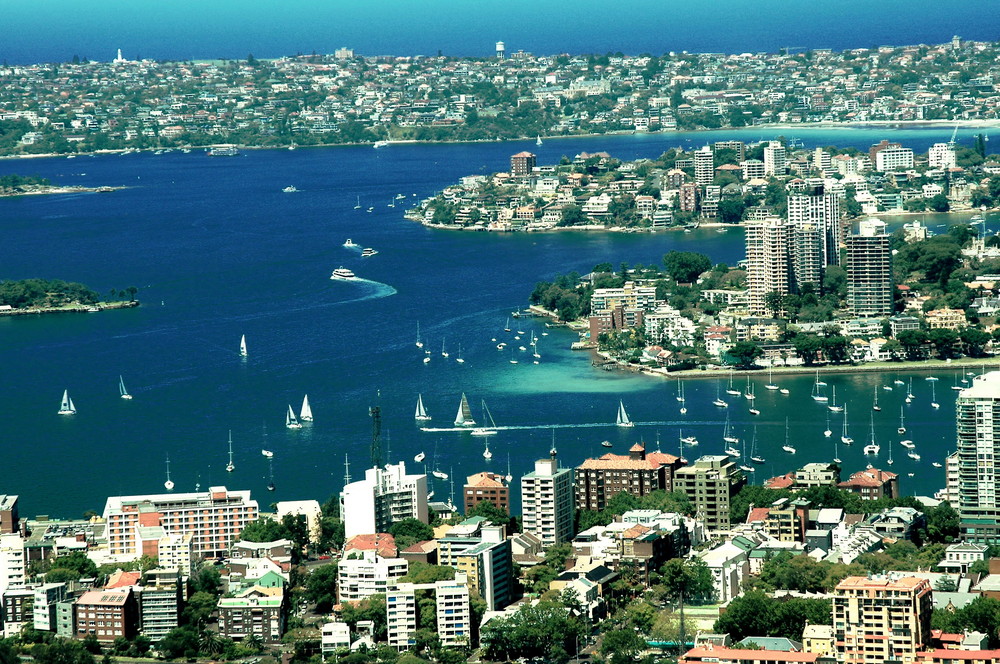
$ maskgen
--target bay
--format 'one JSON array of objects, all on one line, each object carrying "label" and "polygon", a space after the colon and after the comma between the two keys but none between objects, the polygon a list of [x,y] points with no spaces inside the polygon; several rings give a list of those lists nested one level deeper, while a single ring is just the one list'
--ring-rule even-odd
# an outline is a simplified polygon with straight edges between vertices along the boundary
[{"label": "bay", "polygon": [[[702,440],[687,456],[721,452],[724,413],[712,406],[717,380],[690,380],[686,389],[688,414],[680,416],[672,382],[593,369],[587,355],[567,350],[575,335],[523,317],[511,326],[540,337],[538,366],[527,352],[495,349],[510,311],[523,307],[536,281],[573,270],[584,273],[600,262],[655,263],[670,249],[692,249],[732,265],[744,256],[741,230],[622,235],[598,233],[499,234],[434,231],[402,219],[403,208],[468,174],[504,170],[512,153],[529,148],[546,164],[576,152],[605,150],[619,158],[655,157],[669,147],[736,138],[749,141],[793,132],[753,130],[548,140],[539,148],[529,142],[247,151],[235,158],[207,158],[202,151],[0,161],[0,173],[40,174],[62,184],[126,186],[117,192],[0,199],[0,223],[6,241],[1,278],[44,277],[80,281],[102,291],[139,286],[140,308],[94,314],[0,318],[0,412],[9,424],[0,431],[5,470],[0,491],[22,495],[22,513],[72,516],[103,507],[105,496],[162,492],[167,454],[178,492],[218,485],[251,489],[258,500],[324,499],[342,488],[345,456],[356,480],[370,461],[370,407],[379,404],[383,414],[384,459],[411,461],[418,451],[454,478],[458,498],[466,475],[485,469],[523,474],[554,445],[568,466],[604,452],[605,438],[621,453],[639,440],[675,453],[680,430]],[[885,391],[872,423],[885,460],[890,440],[905,492],[927,492],[944,483],[943,471],[930,467],[953,445],[954,374],[942,374],[936,388],[940,410],[929,409],[930,383],[914,373],[914,403],[903,405],[901,390]],[[788,397],[756,386],[761,416],[748,415],[746,402],[730,405],[732,424],[748,439],[756,425],[767,476],[833,457],[832,440],[822,437],[826,410],[809,399],[812,376],[782,378]],[[848,403],[855,446],[838,450],[847,472],[864,468],[872,394],[888,377],[856,373],[826,379]],[[421,392],[435,427],[449,426],[464,391],[478,420],[484,399],[498,425],[522,427],[491,437],[492,462],[482,459],[483,442],[465,434],[420,432],[412,421],[416,396]],[[793,133],[807,145],[867,146],[885,137],[920,150],[950,137],[950,129],[800,129]],[[308,392],[316,420],[298,432],[283,427],[287,404],[297,408]],[[916,463],[896,444],[900,404],[922,460]],[[61,391],[68,388],[80,413],[70,418],[56,415]],[[612,426],[620,398],[637,426],[629,431]],[[331,281],[329,272],[342,265],[358,273],[359,282]],[[370,259],[342,246],[347,237],[381,252]],[[260,449],[273,450],[276,492],[267,493],[268,467]],[[236,471],[225,473],[227,432],[233,431]],[[786,416],[797,455],[782,453]],[[431,361],[414,345],[418,321]],[[136,398],[118,399],[118,374]],[[250,357],[241,361],[237,348],[245,333]],[[448,496],[449,483],[437,482],[436,497]],[[928,225],[947,224],[951,219],[926,215]]]}]

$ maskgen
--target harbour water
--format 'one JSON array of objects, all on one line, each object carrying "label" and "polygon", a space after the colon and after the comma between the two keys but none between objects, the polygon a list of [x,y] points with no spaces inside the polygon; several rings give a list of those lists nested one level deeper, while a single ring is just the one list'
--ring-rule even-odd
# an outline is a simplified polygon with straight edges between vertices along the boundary
[{"label": "harbour water", "polygon": [[[381,405],[385,458],[409,462],[422,450],[428,464],[454,476],[458,495],[466,475],[489,467],[518,477],[555,444],[566,465],[606,451],[601,440],[622,453],[637,440],[676,453],[680,430],[701,440],[685,457],[721,452],[725,413],[713,406],[717,380],[689,380],[686,390],[688,413],[679,415],[674,382],[592,368],[587,355],[567,349],[575,336],[534,319],[513,319],[509,335],[502,330],[510,311],[523,307],[536,281],[573,270],[584,273],[600,262],[655,263],[670,249],[694,249],[731,265],[744,256],[741,230],[619,235],[599,233],[498,234],[433,231],[401,218],[405,207],[468,174],[501,170],[527,142],[257,151],[211,160],[201,151],[0,161],[0,173],[39,174],[61,184],[126,186],[119,192],[0,199],[6,248],[1,278],[58,278],[86,283],[102,293],[135,285],[143,307],[95,314],[0,318],[0,411],[9,424],[0,431],[5,470],[0,492],[21,494],[23,513],[71,516],[102,507],[107,495],[162,492],[167,454],[178,492],[216,485],[251,489],[260,501],[325,498],[343,486],[345,454],[356,480],[369,461],[370,406]],[[956,374],[946,372],[935,385],[940,409],[929,408],[931,383],[914,373],[912,404],[902,404],[903,389],[879,390],[882,412],[871,411],[872,395],[896,375],[858,374],[827,378],[848,405],[853,446],[837,450],[848,472],[886,460],[890,443],[904,492],[930,492],[945,479],[932,465],[951,447]],[[789,395],[768,390],[755,378],[759,416],[748,415],[746,400],[733,400],[728,410],[740,437],[752,437],[755,423],[760,452],[768,461],[755,475],[781,474],[808,461],[830,460],[841,417],[832,413],[833,438],[824,438],[826,409],[809,398],[813,377],[782,378]],[[581,151],[605,150],[620,158],[655,157],[669,147],[732,137],[751,141],[785,132],[758,130],[552,140],[532,149],[544,164]],[[412,417],[420,392],[436,427],[450,426],[464,391],[478,420],[484,399],[498,426],[517,426],[489,438],[493,461],[482,459],[483,440],[466,434],[420,432]],[[794,134],[808,146],[836,144],[863,148],[887,136],[920,150],[951,136],[950,128],[915,130],[800,130]],[[316,420],[296,432],[283,427],[288,403],[296,409],[307,392]],[[896,433],[901,404],[920,462],[908,459]],[[881,451],[878,461],[863,457],[871,416]],[[620,398],[637,426],[628,430],[612,426]],[[268,468],[260,449],[273,450],[276,492],[266,492]],[[79,411],[74,417],[56,415],[65,388]],[[356,282],[332,281],[330,272],[341,264],[359,275]],[[381,252],[370,259],[342,246],[347,238]],[[539,364],[516,346],[538,335]],[[229,429],[233,436],[236,470],[224,472]],[[781,451],[787,417],[794,456]],[[135,399],[118,399],[119,373]],[[415,344],[418,321],[430,362]],[[239,340],[246,334],[248,358],[239,358]],[[435,495],[446,497],[450,486],[438,481]],[[944,224],[948,218],[927,215],[927,225]]]}]

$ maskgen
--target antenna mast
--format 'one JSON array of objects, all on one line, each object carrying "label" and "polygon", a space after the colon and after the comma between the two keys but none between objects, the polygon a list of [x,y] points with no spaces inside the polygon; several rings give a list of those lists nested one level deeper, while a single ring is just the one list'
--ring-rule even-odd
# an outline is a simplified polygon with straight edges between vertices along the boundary
[{"label": "antenna mast", "polygon": [[[381,453],[381,417],[380,408],[377,404],[369,408],[369,415],[372,420],[371,462],[374,468],[381,467],[382,456]],[[381,393],[377,392],[377,400]]]}]

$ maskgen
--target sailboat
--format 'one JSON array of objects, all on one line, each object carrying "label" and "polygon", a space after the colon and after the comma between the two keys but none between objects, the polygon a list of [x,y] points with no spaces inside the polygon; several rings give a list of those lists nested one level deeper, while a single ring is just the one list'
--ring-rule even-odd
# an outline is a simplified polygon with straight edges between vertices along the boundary
[{"label": "sailboat", "polygon": [[713,401],[713,405],[717,407],[728,407],[728,403],[720,398],[720,389],[717,384],[717,398]]},{"label": "sailboat", "polygon": [[870,442],[865,446],[863,451],[865,455],[878,455],[880,447],[875,441],[874,430],[873,415],[872,415],[870,427]]},{"label": "sailboat", "polygon": [[537,145],[535,146],[540,146],[544,143],[543,142],[541,138],[540,135],[537,135],[535,144]]},{"label": "sailboat", "polygon": [[877,412],[882,410],[878,402],[878,393],[879,391],[877,387],[874,390],[874,397],[872,409]]},{"label": "sailboat", "polygon": [[313,416],[310,404],[308,399],[308,395],[304,395],[299,417],[302,422],[313,422]]},{"label": "sailboat", "polygon": [[466,395],[462,392],[459,408],[454,423],[455,427],[474,427],[476,423],[472,416],[470,407]]},{"label": "sailboat", "polygon": [[681,404],[679,411],[682,415],[687,413],[686,400],[684,387],[684,383],[681,381],[679,381],[678,390],[679,388],[679,394],[678,399]]},{"label": "sailboat", "polygon": [[726,391],[727,394],[735,396],[741,396],[741,392],[735,389],[733,385],[733,371],[732,367],[730,370],[729,385]]},{"label": "sailboat", "polygon": [[77,411],[73,402],[68,394],[68,390],[64,390],[64,394],[62,398],[60,409],[58,412],[59,415],[75,415]]},{"label": "sailboat", "polygon": [[417,327],[416,335],[416,339],[415,346],[422,349],[424,345],[421,339],[420,334],[420,325],[418,320],[416,325]]},{"label": "sailboat", "polygon": [[679,433],[681,441],[685,445],[692,446],[696,446],[700,443],[694,435],[686,437],[683,436],[683,429]]},{"label": "sailboat", "polygon": [[846,409],[846,405],[843,418],[843,431],[840,441],[846,445],[849,445],[853,443],[853,439],[848,434],[848,417]]},{"label": "sailboat", "polygon": [[449,353],[446,351],[445,346],[445,339],[442,339],[442,349],[441,353],[442,357],[447,358],[449,357]]},{"label": "sailboat", "polygon": [[506,322],[505,325],[504,330],[505,332],[509,332],[511,331],[510,322],[510,317],[508,317]]},{"label": "sailboat", "polygon": [[769,366],[768,373],[768,382],[765,386],[765,389],[770,390],[778,390],[779,386],[774,383],[772,375],[772,370]]},{"label": "sailboat", "polygon": [[796,449],[789,442],[789,428],[788,419],[786,416],[785,429],[785,443],[782,448],[785,451],[792,454],[796,453]]},{"label": "sailboat", "polygon": [[746,450],[746,442],[744,439],[742,442],[742,456],[740,465],[738,466],[740,470],[743,470],[744,472],[751,473],[755,472],[755,468],[749,465],[746,460],[747,459]]},{"label": "sailboat", "polygon": [[738,438],[732,435],[731,425],[729,415],[727,411],[727,414],[723,438],[724,442],[731,444],[739,442]]},{"label": "sailboat", "polygon": [[832,437],[832,431],[830,427],[830,416],[827,412],[827,418],[825,431],[824,429],[823,434],[826,437]]},{"label": "sailboat", "polygon": [[496,425],[485,403],[482,399],[481,403],[484,415],[483,427],[475,427],[471,432],[471,435],[476,436],[491,436],[497,434]]},{"label": "sailboat", "polygon": [[740,458],[740,450],[733,445],[728,445],[724,451],[726,455],[736,458]]},{"label": "sailboat", "polygon": [[755,400],[756,398],[754,391],[753,385],[748,376],[747,382],[747,386],[744,395],[747,400]]},{"label": "sailboat", "polygon": [[894,464],[893,456],[892,455],[892,447],[890,443],[888,446],[889,451],[888,456],[886,463],[890,466]]},{"label": "sailboat", "polygon": [[432,474],[435,478],[443,480],[447,480],[449,476],[448,474],[438,469],[437,460],[437,445],[435,445],[434,462],[434,469],[432,470]]},{"label": "sailboat", "polygon": [[415,416],[415,420],[420,421],[428,421],[432,419],[427,413],[423,404],[422,399],[422,395],[418,393],[418,400],[416,405]]},{"label": "sailboat", "polygon": [[[955,380],[954,384],[950,389],[958,391],[964,389],[963,385],[959,385],[959,378],[961,374],[959,371],[955,375]],[[962,377],[961,382],[966,385],[968,382],[967,378]]]},{"label": "sailboat", "polygon": [[231,430],[229,430],[228,447],[228,462],[225,468],[227,472],[233,472],[235,468],[233,460],[232,441],[232,437]]},{"label": "sailboat", "polygon": [[166,480],[164,483],[164,487],[169,491],[173,490],[175,485],[173,481],[170,478],[170,466],[169,455],[166,458]]},{"label": "sailboat", "polygon": [[908,384],[906,397],[905,398],[905,403],[911,403],[915,396],[912,393],[912,377],[911,377]]},{"label": "sailboat", "polygon": [[836,386],[834,385],[832,389],[832,399],[829,405],[828,404],[828,409],[833,412],[843,412],[843,406],[836,405]]},{"label": "sailboat", "polygon": [[485,442],[485,448],[483,454],[484,459],[489,460],[491,460],[493,455],[489,448],[488,442],[488,438]]},{"label": "sailboat", "polygon": [[461,347],[460,343],[459,346],[458,353],[457,355],[456,362],[460,364],[464,364],[465,362],[464,358],[462,356]]},{"label": "sailboat", "polygon": [[244,358],[248,356],[246,341],[245,334],[241,336],[240,348],[239,352],[240,356]]},{"label": "sailboat", "polygon": [[826,385],[826,383],[819,380],[819,374],[817,369],[812,396],[813,401],[824,403],[828,401],[828,397],[822,393],[822,387]]},{"label": "sailboat", "polygon": [[507,473],[505,477],[506,482],[509,483],[512,481],[513,477],[511,473],[510,466],[510,456],[508,452],[507,459]]},{"label": "sailboat", "polygon": [[931,407],[936,409],[940,407],[940,404],[936,400],[935,388],[936,382],[931,382],[931,388],[932,394]]},{"label": "sailboat", "polygon": [[274,479],[273,472],[273,458],[268,456],[269,474],[269,482],[266,487],[268,491],[274,491],[275,489]]},{"label": "sailboat", "polygon": [[900,410],[900,424],[897,430],[898,434],[906,434],[906,429],[904,421],[904,415],[903,408],[901,405]]},{"label": "sailboat", "polygon": [[[678,459],[681,464],[687,464],[688,460],[684,457],[683,452],[684,443],[683,438],[679,439],[679,450]],[[683,431],[680,434],[681,437],[683,436]]]},{"label": "sailboat", "polygon": [[120,374],[119,380],[120,398],[126,400],[131,400],[133,397],[127,391],[124,385],[123,379]]},{"label": "sailboat", "polygon": [[843,462],[839,457],[839,452],[836,438],[834,440],[834,453],[833,462],[839,464]]},{"label": "sailboat", "polygon": [[759,455],[757,447],[757,429],[755,425],[754,432],[751,447],[751,454],[750,458],[752,462],[759,464],[765,463],[765,458]]},{"label": "sailboat", "polygon": [[289,429],[301,429],[302,427],[301,423],[299,422],[294,413],[289,403],[288,408],[286,415],[286,421],[285,426]]},{"label": "sailboat", "polygon": [[353,209],[357,210],[362,208],[362,206],[360,204],[360,198],[358,195],[356,199],[356,204]]},{"label": "sailboat", "polygon": [[622,401],[620,399],[620,404],[617,415],[616,425],[620,427],[633,427],[634,425],[632,421],[629,418],[626,412]]},{"label": "sailboat", "polygon": [[680,380],[678,380],[677,385],[677,394],[675,398],[677,402],[684,403],[685,401],[683,386],[683,382]]}]

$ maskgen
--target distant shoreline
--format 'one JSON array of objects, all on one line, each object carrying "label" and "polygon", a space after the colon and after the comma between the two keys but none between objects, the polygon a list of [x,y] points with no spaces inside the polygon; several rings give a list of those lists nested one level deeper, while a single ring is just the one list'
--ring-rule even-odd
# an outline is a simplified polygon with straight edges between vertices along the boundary
[{"label": "distant shoreline", "polygon": [[[858,122],[773,123],[740,127],[730,127],[649,131],[615,130],[607,132],[541,136],[542,140],[591,139],[606,136],[620,136],[637,135],[664,136],[674,134],[696,134],[727,131],[768,131],[772,130],[817,129],[833,130],[838,129],[891,128],[931,128],[957,125],[968,128],[1000,128],[1000,119],[943,120],[874,120]],[[194,151],[209,150],[217,144],[198,146],[192,146],[108,149],[82,152],[18,154],[0,155],[0,159],[23,159],[65,157],[71,155],[87,156],[103,154],[120,154],[128,152],[153,152],[166,149],[173,150],[188,149]],[[499,141],[492,139],[421,140],[415,139],[390,140],[384,149],[397,145],[444,145],[457,144],[508,143],[529,141],[533,138],[527,136],[518,138],[504,138]],[[369,142],[323,143],[312,145],[297,145],[295,149],[350,147],[374,146],[374,141]],[[239,150],[287,150],[290,145],[263,146],[235,145]]]},{"label": "distant shoreline", "polygon": [[137,299],[129,301],[101,302],[90,305],[77,303],[56,307],[33,307],[18,309],[0,310],[0,316],[19,316],[64,313],[94,313],[107,310],[133,308],[141,305]]},{"label": "distant shoreline", "polygon": [[29,189],[13,192],[0,192],[0,198],[7,198],[23,196],[52,195],[78,193],[106,193],[126,189],[122,186],[106,186],[96,187],[74,186],[31,185]]}]

